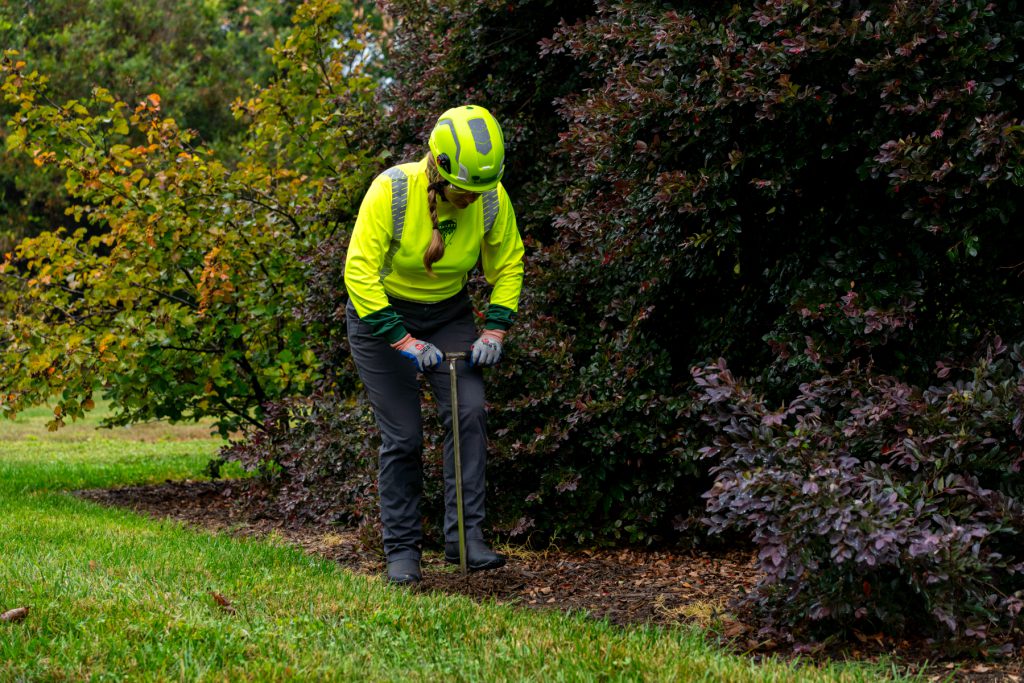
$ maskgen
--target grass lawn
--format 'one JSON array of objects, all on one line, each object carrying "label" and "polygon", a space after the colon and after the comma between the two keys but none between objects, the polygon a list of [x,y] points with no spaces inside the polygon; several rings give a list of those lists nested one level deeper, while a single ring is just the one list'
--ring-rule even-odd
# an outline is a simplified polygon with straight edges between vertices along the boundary
[{"label": "grass lawn", "polygon": [[30,608],[24,621],[0,624],[0,681],[235,681],[239,680],[564,681],[878,681],[891,673],[883,667],[853,664],[803,668],[776,661],[758,664],[708,645],[696,629],[621,628],[584,618],[474,602],[458,596],[420,594],[389,586],[380,579],[349,574],[328,560],[311,557],[280,542],[221,536],[104,507],[69,496],[67,490],[200,477],[204,464],[223,442],[209,436],[209,427],[150,425],[141,428],[95,431],[95,418],[52,434],[43,427],[48,410],[24,412],[17,422],[0,424],[0,613],[18,607]]}]

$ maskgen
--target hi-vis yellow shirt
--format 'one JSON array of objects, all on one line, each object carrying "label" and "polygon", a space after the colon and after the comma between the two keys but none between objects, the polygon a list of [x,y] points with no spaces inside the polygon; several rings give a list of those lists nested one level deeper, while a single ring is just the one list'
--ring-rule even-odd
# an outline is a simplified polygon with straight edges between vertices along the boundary
[{"label": "hi-vis yellow shirt", "polygon": [[393,167],[376,178],[363,199],[348,248],[344,279],[347,291],[358,316],[371,325],[375,334],[394,344],[407,333],[397,312],[390,306],[388,297],[417,302],[437,302],[454,296],[466,285],[469,272],[480,260],[486,281],[493,286],[484,328],[506,329],[511,325],[517,311],[522,286],[524,249],[509,198],[501,185],[485,193],[464,209],[457,209],[439,196],[437,203],[438,223],[445,242],[444,256],[431,267],[436,277],[430,277],[423,263],[424,254],[434,234],[427,198],[427,164],[426,159]]}]

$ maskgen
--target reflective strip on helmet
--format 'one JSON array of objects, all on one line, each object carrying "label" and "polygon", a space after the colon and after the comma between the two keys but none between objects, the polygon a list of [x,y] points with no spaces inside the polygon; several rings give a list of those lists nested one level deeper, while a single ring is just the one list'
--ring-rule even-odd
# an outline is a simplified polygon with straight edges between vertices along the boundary
[{"label": "reflective strip on helmet", "polygon": [[485,118],[474,118],[467,122],[472,134],[477,151],[481,154],[488,154],[492,149],[492,142]]},{"label": "reflective strip on helmet", "polygon": [[393,226],[392,240],[380,271],[380,279],[381,283],[392,271],[393,259],[399,248],[403,231],[408,200],[408,178],[404,171],[394,166],[383,173],[392,180],[392,196],[391,207]]},{"label": "reflective strip on helmet", "polygon": [[468,169],[462,164],[460,159],[461,155],[461,147],[454,123],[451,119],[444,119],[437,122],[437,126],[446,125],[449,127],[455,146],[455,161],[458,165],[458,172],[456,176],[459,180],[468,181],[469,177]]},{"label": "reflective strip on helmet", "polygon": [[481,196],[483,207],[484,234],[488,233],[494,225],[499,209],[500,204],[497,189],[484,192]]}]

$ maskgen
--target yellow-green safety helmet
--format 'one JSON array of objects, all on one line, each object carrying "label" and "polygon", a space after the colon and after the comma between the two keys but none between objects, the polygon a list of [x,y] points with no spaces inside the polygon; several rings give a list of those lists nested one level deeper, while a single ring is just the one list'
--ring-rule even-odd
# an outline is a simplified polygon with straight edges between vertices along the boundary
[{"label": "yellow-green safety helmet", "polygon": [[429,147],[441,176],[454,186],[470,192],[483,192],[495,188],[504,173],[504,141],[498,121],[484,108],[476,105],[466,105],[447,110],[439,118],[429,137]]}]

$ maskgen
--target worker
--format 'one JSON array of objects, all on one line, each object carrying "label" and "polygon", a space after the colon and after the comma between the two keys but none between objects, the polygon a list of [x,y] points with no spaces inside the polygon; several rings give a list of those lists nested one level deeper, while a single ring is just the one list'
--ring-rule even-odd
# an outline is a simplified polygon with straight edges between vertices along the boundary
[{"label": "worker", "polygon": [[[503,567],[506,558],[494,552],[484,540],[485,501],[486,425],[483,368],[495,365],[503,355],[505,335],[516,317],[523,278],[524,248],[510,200],[501,182],[505,167],[503,135],[496,119],[483,107],[467,104],[444,111],[429,135],[428,152],[421,160],[392,167],[374,179],[362,202],[348,248],[344,279],[349,298],[346,310],[347,333],[353,358],[369,397],[380,432],[378,486],[388,580],[398,584],[415,584],[421,580],[422,523],[421,514],[423,436],[420,406],[420,375],[427,377],[446,430],[443,452],[445,514],[443,526],[446,562],[460,563],[450,381],[442,362],[444,352],[468,351],[469,359],[457,362],[459,427],[467,565],[471,571]],[[466,286],[470,272],[479,263],[491,290],[480,330]]]}]

